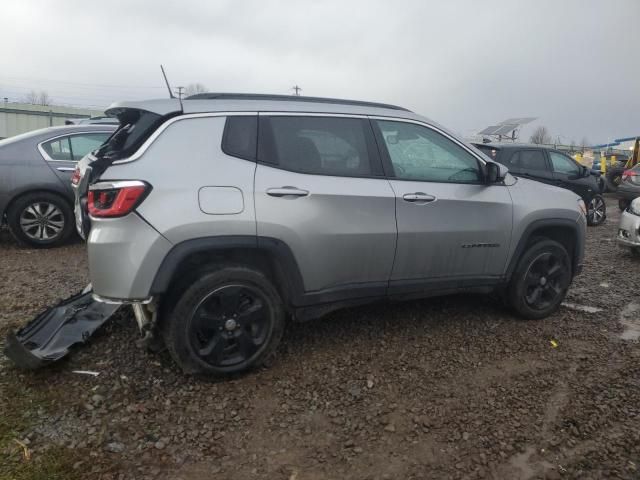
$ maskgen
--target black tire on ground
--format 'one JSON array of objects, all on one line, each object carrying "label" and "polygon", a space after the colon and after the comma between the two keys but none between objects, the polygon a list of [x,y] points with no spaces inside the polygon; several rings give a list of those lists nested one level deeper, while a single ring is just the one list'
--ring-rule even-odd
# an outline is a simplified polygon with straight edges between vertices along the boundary
[{"label": "black tire on ground", "polygon": [[[74,217],[72,209],[68,202],[62,197],[54,193],[42,191],[25,194],[13,201],[7,212],[7,221],[9,229],[15,239],[21,244],[37,248],[49,248],[61,245],[67,240],[74,230]],[[44,221],[44,217],[46,217],[46,227],[41,225],[40,220]],[[52,213],[50,217],[45,216],[50,207]]]},{"label": "black tire on ground", "polygon": [[620,199],[618,201],[618,206],[620,211],[623,211],[627,209],[630,203],[628,200]]},{"label": "black tire on ground", "polygon": [[285,313],[282,301],[276,289],[263,273],[248,267],[229,265],[220,265],[203,274],[182,293],[174,307],[162,323],[161,328],[166,346],[172,357],[186,374],[221,375],[239,373],[264,364],[274,355],[282,337],[285,324]]},{"label": "black tire on ground", "polygon": [[587,216],[587,222],[589,226],[597,226],[603,224],[606,219],[606,203],[602,195],[596,194],[592,198],[587,206],[588,213]]},{"label": "black tire on ground", "polygon": [[510,282],[508,290],[509,303],[518,315],[526,319],[543,319],[558,309],[565,296],[572,279],[571,264],[569,256],[563,246],[558,242],[542,237],[535,237],[531,242],[519,260]]}]

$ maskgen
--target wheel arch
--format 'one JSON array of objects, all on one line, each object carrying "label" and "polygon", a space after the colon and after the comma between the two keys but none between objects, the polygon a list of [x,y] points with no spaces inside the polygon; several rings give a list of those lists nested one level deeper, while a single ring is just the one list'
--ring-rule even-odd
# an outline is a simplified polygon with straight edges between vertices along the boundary
[{"label": "wheel arch", "polygon": [[249,236],[220,236],[200,238],[184,241],[174,246],[163,260],[154,278],[150,291],[151,295],[159,295],[171,292],[171,295],[179,295],[182,290],[209,266],[222,263],[238,264],[259,270],[271,280],[287,307],[290,308],[299,303],[304,293],[303,280],[291,249],[283,242],[274,238]]},{"label": "wheel arch", "polygon": [[48,184],[44,186],[35,186],[31,185],[27,188],[12,192],[12,194],[4,207],[4,211],[0,211],[0,219],[4,218],[8,213],[15,203],[17,201],[21,198],[28,195],[42,193],[51,194],[61,198],[69,207],[73,211],[73,203],[70,199],[68,193],[57,189]]},{"label": "wheel arch", "polygon": [[567,219],[542,219],[533,222],[528,226],[520,238],[509,262],[506,274],[507,281],[510,281],[519,260],[533,238],[538,237],[544,237],[558,242],[566,249],[572,263],[572,275],[574,276],[580,273],[581,264],[580,266],[581,253],[584,247],[584,236],[581,234],[578,222]]}]

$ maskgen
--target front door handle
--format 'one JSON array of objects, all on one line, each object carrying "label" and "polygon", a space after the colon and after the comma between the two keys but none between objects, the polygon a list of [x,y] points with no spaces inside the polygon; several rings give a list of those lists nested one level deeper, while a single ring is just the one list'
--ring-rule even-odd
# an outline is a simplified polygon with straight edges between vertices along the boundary
[{"label": "front door handle", "polygon": [[279,188],[270,188],[266,190],[267,194],[274,197],[303,197],[309,195],[309,191],[301,189],[291,186],[286,186]]},{"label": "front door handle", "polygon": [[403,199],[408,202],[417,203],[427,203],[435,201],[437,197],[420,192],[412,193],[403,195]]}]

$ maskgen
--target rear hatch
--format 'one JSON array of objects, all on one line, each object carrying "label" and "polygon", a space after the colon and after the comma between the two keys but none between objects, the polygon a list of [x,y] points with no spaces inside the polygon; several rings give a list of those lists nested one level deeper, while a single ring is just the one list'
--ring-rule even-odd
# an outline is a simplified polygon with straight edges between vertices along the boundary
[{"label": "rear hatch", "polygon": [[156,111],[150,111],[139,108],[128,107],[123,105],[111,107],[106,111],[108,115],[116,117],[119,121],[119,125],[115,132],[97,149],[86,156],[78,163],[72,179],[75,197],[75,207],[76,227],[80,236],[86,239],[90,228],[90,222],[87,205],[87,193],[90,185],[99,179],[100,177],[112,163],[131,157],[144,143],[167,119],[180,113],[180,109],[168,112],[166,108]]}]

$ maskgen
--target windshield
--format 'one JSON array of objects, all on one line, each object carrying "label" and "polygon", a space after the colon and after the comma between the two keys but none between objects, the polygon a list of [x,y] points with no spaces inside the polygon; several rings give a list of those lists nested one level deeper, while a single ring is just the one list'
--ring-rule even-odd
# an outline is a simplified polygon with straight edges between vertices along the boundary
[{"label": "windshield", "polygon": [[124,158],[134,153],[137,149],[157,128],[163,122],[163,117],[157,114],[141,110],[127,109],[117,116],[120,123],[120,126],[95,153],[95,157],[113,160]]}]

